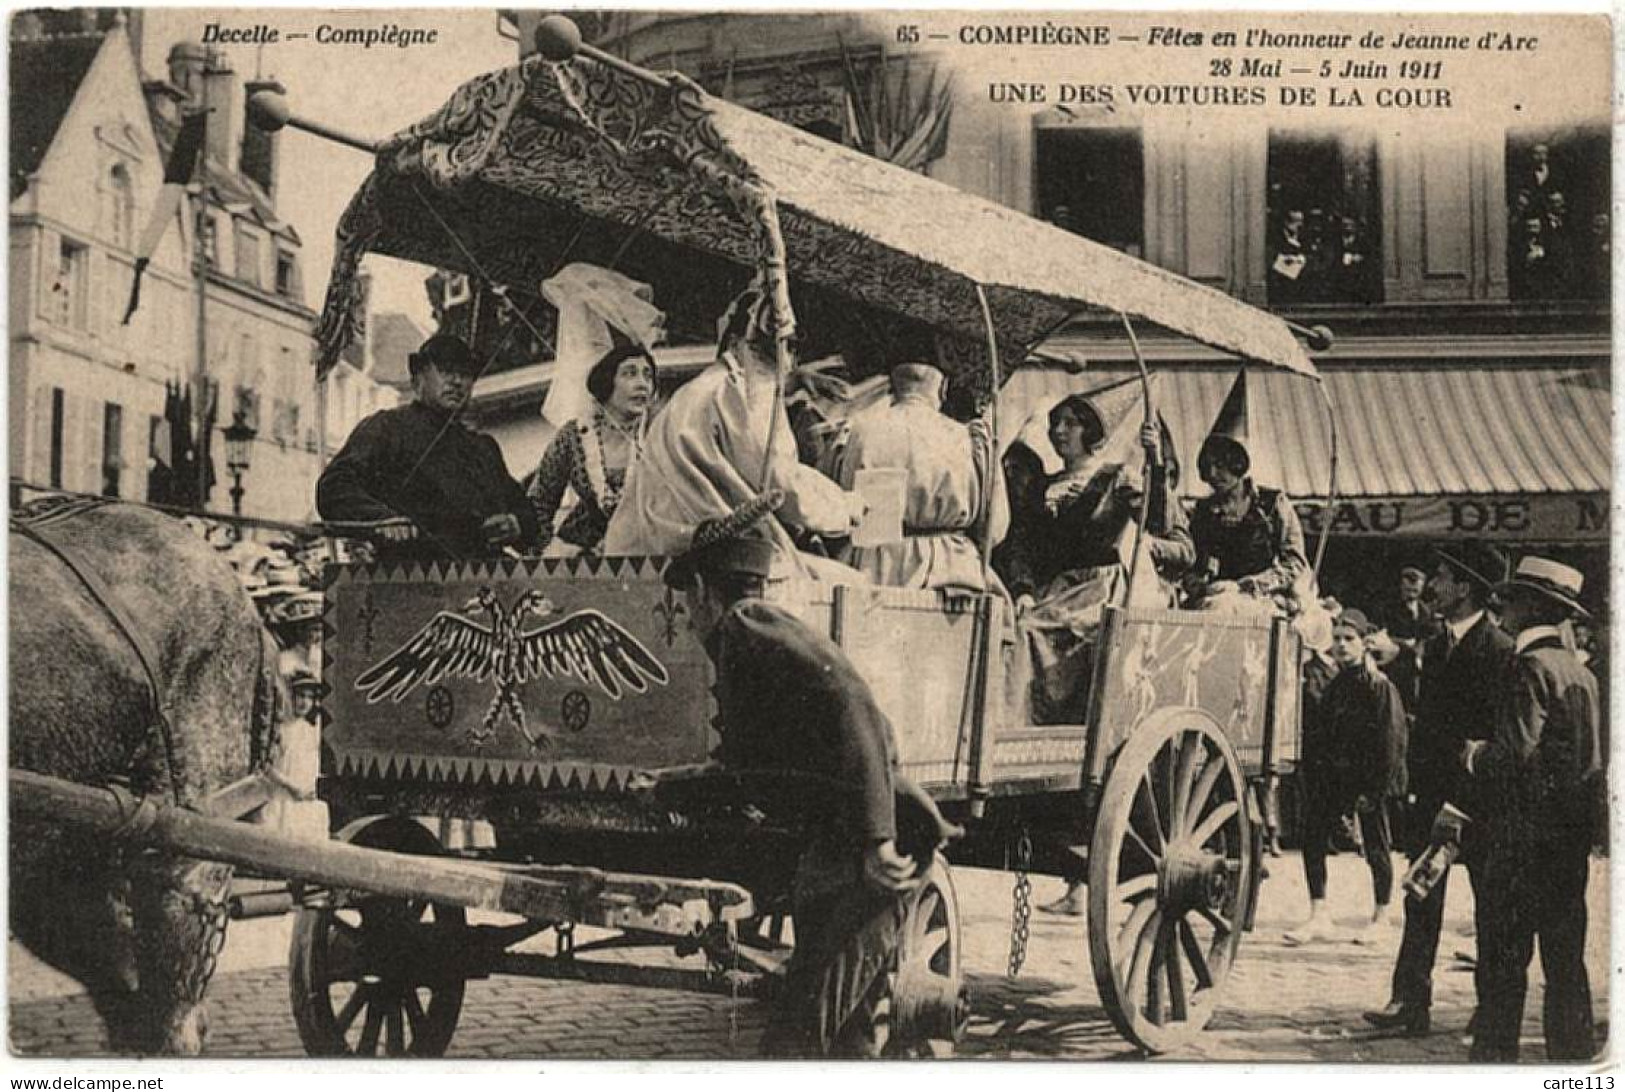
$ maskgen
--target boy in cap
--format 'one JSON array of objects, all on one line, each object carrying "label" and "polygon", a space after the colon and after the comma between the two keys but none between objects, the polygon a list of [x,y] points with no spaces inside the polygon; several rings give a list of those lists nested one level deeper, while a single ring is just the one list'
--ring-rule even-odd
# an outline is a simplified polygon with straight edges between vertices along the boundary
[{"label": "boy in cap", "polygon": [[860,675],[836,644],[760,597],[775,560],[775,545],[759,523],[783,498],[771,492],[695,529],[690,549],[671,563],[663,577],[669,586],[684,591],[690,618],[715,667],[721,762],[731,770],[770,771],[793,789],[773,795],[777,803],[794,796],[792,819],[800,820],[807,838],[795,881],[796,948],[764,1040],[763,1053],[781,1057],[876,1056],[885,1042],[874,1018],[876,1001],[884,994],[905,911],[904,895],[917,886],[937,847],[953,832],[926,796],[901,777],[892,727]]},{"label": "boy in cap", "polygon": [[379,411],[360,423],[322,474],[317,485],[317,508],[330,527],[375,541],[380,561],[453,561],[500,556],[504,546],[526,549],[538,541],[536,518],[522,487],[511,477],[495,439],[469,430],[460,420],[480,368],[467,346],[454,336],[436,334],[408,359],[416,400],[405,406]]},{"label": "boy in cap", "polygon": [[1596,681],[1565,643],[1558,627],[1568,618],[1588,616],[1578,600],[1584,581],[1576,569],[1547,558],[1528,555],[1496,593],[1503,605],[1502,622],[1515,639],[1491,739],[1464,742],[1459,762],[1479,789],[1480,813],[1472,817],[1484,827],[1484,891],[1492,897],[1479,916],[1479,1006],[1470,1058],[1480,1062],[1516,1061],[1527,985],[1527,968],[1538,937],[1545,980],[1543,1029],[1549,1062],[1589,1061],[1597,1052],[1584,950],[1589,853],[1593,840],[1594,794],[1600,790],[1600,733]]},{"label": "boy in cap", "polygon": [[1331,655],[1339,670],[1320,700],[1318,754],[1305,757],[1305,766],[1313,765],[1319,774],[1312,797],[1305,801],[1304,865],[1311,901],[1310,918],[1303,928],[1287,937],[1293,943],[1327,938],[1329,924],[1325,905],[1326,883],[1325,857],[1333,828],[1348,810],[1355,811],[1373,884],[1374,908],[1371,923],[1383,922],[1389,914],[1393,886],[1392,839],[1388,810],[1390,798],[1405,794],[1406,720],[1402,701],[1395,687],[1371,662],[1366,642],[1375,630],[1361,610],[1346,609],[1333,621]]}]

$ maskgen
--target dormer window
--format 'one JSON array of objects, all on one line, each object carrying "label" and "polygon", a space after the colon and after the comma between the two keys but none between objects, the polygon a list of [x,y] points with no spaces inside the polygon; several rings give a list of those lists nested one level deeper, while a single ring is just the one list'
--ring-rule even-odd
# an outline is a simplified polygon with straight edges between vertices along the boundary
[{"label": "dormer window", "polygon": [[262,285],[261,266],[261,239],[239,223],[236,229],[235,238],[235,275],[238,279],[258,287]]}]

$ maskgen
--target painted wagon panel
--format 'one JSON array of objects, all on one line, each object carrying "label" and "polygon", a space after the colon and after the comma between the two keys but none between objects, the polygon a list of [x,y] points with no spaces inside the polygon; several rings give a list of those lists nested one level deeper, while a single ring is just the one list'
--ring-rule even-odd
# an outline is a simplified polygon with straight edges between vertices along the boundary
[{"label": "painted wagon panel", "polygon": [[[342,569],[326,591],[330,635],[325,643],[328,723],[324,733],[342,775],[413,776],[549,786],[615,787],[633,771],[704,762],[713,746],[709,662],[687,623],[686,611],[659,579],[659,564],[630,559],[607,562],[541,560],[403,570]],[[556,657],[546,657],[550,628]],[[503,648],[498,633],[516,643]]]},{"label": "painted wagon panel", "polygon": [[1109,761],[1139,723],[1158,708],[1191,706],[1212,715],[1250,775],[1265,771],[1266,755],[1274,768],[1296,758],[1298,735],[1298,638],[1286,623],[1273,619],[1205,612],[1110,608],[1107,617],[1090,700],[1089,779],[1103,781]]},{"label": "painted wagon panel", "polygon": [[985,715],[999,716],[982,707],[983,693],[996,694],[996,687],[981,688],[981,627],[987,624],[977,609],[980,599],[922,590],[856,585],[798,584],[770,594],[770,598],[816,630],[830,635],[843,649],[870,686],[879,705],[894,727],[903,769],[918,785],[946,793],[966,783],[971,771],[973,738]]}]

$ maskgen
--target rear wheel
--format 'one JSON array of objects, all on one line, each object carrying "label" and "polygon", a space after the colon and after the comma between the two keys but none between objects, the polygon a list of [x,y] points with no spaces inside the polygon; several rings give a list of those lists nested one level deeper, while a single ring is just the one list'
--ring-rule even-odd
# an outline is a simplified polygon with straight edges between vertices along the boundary
[{"label": "rear wheel", "polygon": [[1090,957],[1102,1001],[1118,1031],[1150,1053],[1176,1049],[1204,1028],[1220,998],[1235,957],[1255,878],[1252,829],[1245,780],[1233,749],[1213,719],[1201,710],[1181,707],[1156,711],[1134,729],[1111,766],[1091,845],[1089,888]]},{"label": "rear wheel", "polygon": [[[290,949],[290,997],[301,1041],[310,1056],[441,1056],[448,1049],[459,1019],[466,982],[455,968],[455,955],[467,921],[464,909],[416,899],[401,899],[335,891],[328,906],[301,909],[295,922]],[[401,818],[368,818],[351,824],[336,837],[358,846],[424,855],[438,855],[440,843],[415,821]],[[425,952],[441,953],[447,958],[423,959]]]},{"label": "rear wheel", "polygon": [[897,952],[897,969],[892,979],[889,1000],[889,1039],[884,1053],[890,1056],[928,1056],[950,1055],[961,1037],[969,1010],[963,979],[963,942],[957,898],[948,862],[937,855],[920,888],[911,897]]}]

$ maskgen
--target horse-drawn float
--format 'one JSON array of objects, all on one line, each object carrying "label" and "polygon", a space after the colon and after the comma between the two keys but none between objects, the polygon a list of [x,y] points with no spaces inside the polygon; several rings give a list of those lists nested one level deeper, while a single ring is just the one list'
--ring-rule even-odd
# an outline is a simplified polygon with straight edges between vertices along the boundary
[{"label": "horse-drawn float", "polygon": [[[182,856],[229,863],[296,880],[299,906],[289,971],[295,1019],[311,1053],[442,1054],[453,1040],[467,980],[500,973],[545,976],[755,995],[771,992],[792,949],[793,793],[744,771],[715,768],[710,666],[655,558],[518,559],[497,563],[335,568],[328,577],[322,791],[341,827],[330,843],[297,842],[233,820],[261,797],[252,780],[169,801],[12,770],[13,807],[24,820],[82,822]],[[540,54],[464,85],[437,114],[373,148],[378,164],[346,212],[319,333],[323,354],[336,355],[352,332],[360,257],[371,251],[465,272],[485,285],[535,284],[570,260],[596,261],[645,281],[672,312],[713,316],[749,277],[760,277],[806,355],[836,351],[877,371],[889,363],[877,331],[933,337],[944,371],[989,395],[1051,334],[1088,310],[1151,323],[1254,363],[1319,378],[1289,326],[1232,298],[1057,229],[709,97],[682,79],[642,72],[555,33]],[[947,852],[957,864],[1041,869],[1025,852],[1036,839],[1088,856],[1090,953],[1103,1005],[1122,1034],[1149,1052],[1171,1050],[1204,1026],[1222,996],[1260,884],[1264,783],[1297,758],[1299,641],[1286,620],[1112,604],[1098,637],[1083,724],[1031,724],[1019,695],[1020,625],[1003,597],[794,581],[774,587],[772,598],[845,649],[895,727],[904,771],[970,832]],[[910,902],[887,998],[894,1051],[956,1039],[966,1017],[959,918],[949,861],[936,857]],[[448,854],[422,816],[489,822],[496,848]],[[670,950],[687,964],[629,962],[619,956],[642,945]],[[260,100],[262,118],[299,125],[278,102]]]}]

